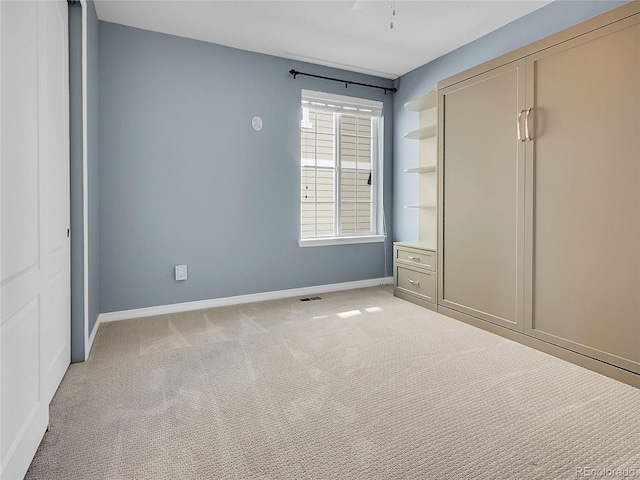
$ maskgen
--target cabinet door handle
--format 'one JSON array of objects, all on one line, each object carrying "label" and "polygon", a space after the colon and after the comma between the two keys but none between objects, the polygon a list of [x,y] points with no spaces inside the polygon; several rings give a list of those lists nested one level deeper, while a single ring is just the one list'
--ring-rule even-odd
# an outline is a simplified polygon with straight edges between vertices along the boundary
[{"label": "cabinet door handle", "polygon": [[522,110],[518,113],[516,126],[517,128],[517,138],[519,142],[523,142],[526,140],[522,138],[521,130],[522,124],[521,119],[526,110]]},{"label": "cabinet door handle", "polygon": [[525,121],[525,130],[526,136],[525,140],[531,141],[534,138],[531,135],[529,127],[529,122],[530,114],[534,108],[530,108],[526,110]]},{"label": "cabinet door handle", "polygon": [[413,285],[418,286],[420,285],[420,282],[419,281],[415,281],[411,279],[408,279],[408,282]]},{"label": "cabinet door handle", "polygon": [[420,261],[420,257],[418,257],[408,256],[409,259],[412,260]]}]

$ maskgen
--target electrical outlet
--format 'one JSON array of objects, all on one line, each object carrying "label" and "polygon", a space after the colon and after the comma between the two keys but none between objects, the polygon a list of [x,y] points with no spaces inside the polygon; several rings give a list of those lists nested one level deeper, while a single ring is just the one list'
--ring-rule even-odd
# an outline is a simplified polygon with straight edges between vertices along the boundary
[{"label": "electrical outlet", "polygon": [[178,281],[186,280],[187,278],[187,265],[176,265],[175,268],[175,280]]}]

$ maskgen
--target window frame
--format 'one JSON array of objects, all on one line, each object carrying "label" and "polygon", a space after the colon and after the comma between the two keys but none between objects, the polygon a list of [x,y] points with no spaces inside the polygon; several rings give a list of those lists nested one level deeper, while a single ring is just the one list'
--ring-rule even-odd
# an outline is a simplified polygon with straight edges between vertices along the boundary
[{"label": "window frame", "polygon": [[[300,172],[299,193],[303,185],[303,172],[302,142],[304,123],[308,121],[304,105],[305,99],[311,99],[332,104],[340,104],[337,108],[315,109],[333,112],[334,139],[333,168],[335,173],[334,190],[334,235],[308,237],[302,238],[303,200],[299,199],[299,247],[365,243],[384,242],[386,235],[380,233],[380,228],[378,216],[382,195],[382,189],[379,184],[382,150],[381,142],[383,113],[382,102],[321,92],[302,90],[300,107],[301,111],[301,120],[298,128],[301,145],[298,166]],[[342,208],[343,204],[341,182],[343,168],[341,159],[342,127],[343,115],[358,115],[357,110],[350,114],[350,110],[359,108],[372,109],[374,114],[368,115],[371,119],[371,215],[370,219],[371,229],[367,232],[342,232]],[[356,194],[356,201],[344,203],[354,205],[357,213],[358,203]],[[356,156],[356,179],[358,169]],[[317,200],[310,203],[317,204]],[[317,190],[315,194],[317,199]]]}]

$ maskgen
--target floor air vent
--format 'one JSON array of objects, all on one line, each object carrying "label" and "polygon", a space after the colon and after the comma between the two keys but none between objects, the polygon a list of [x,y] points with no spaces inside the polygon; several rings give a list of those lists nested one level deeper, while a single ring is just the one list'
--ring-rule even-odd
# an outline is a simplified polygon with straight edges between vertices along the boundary
[{"label": "floor air vent", "polygon": [[308,301],[319,300],[322,298],[318,296],[313,297],[301,298],[300,301],[304,302]]}]

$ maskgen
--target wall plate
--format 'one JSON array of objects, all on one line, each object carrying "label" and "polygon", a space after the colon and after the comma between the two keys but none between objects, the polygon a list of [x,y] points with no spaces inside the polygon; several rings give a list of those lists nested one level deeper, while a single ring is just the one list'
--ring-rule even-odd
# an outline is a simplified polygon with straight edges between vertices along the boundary
[{"label": "wall plate", "polygon": [[175,280],[178,281],[186,280],[187,278],[187,265],[176,265],[175,268]]},{"label": "wall plate", "polygon": [[252,127],[255,131],[260,131],[263,127],[263,122],[260,116],[254,116],[251,121]]}]

